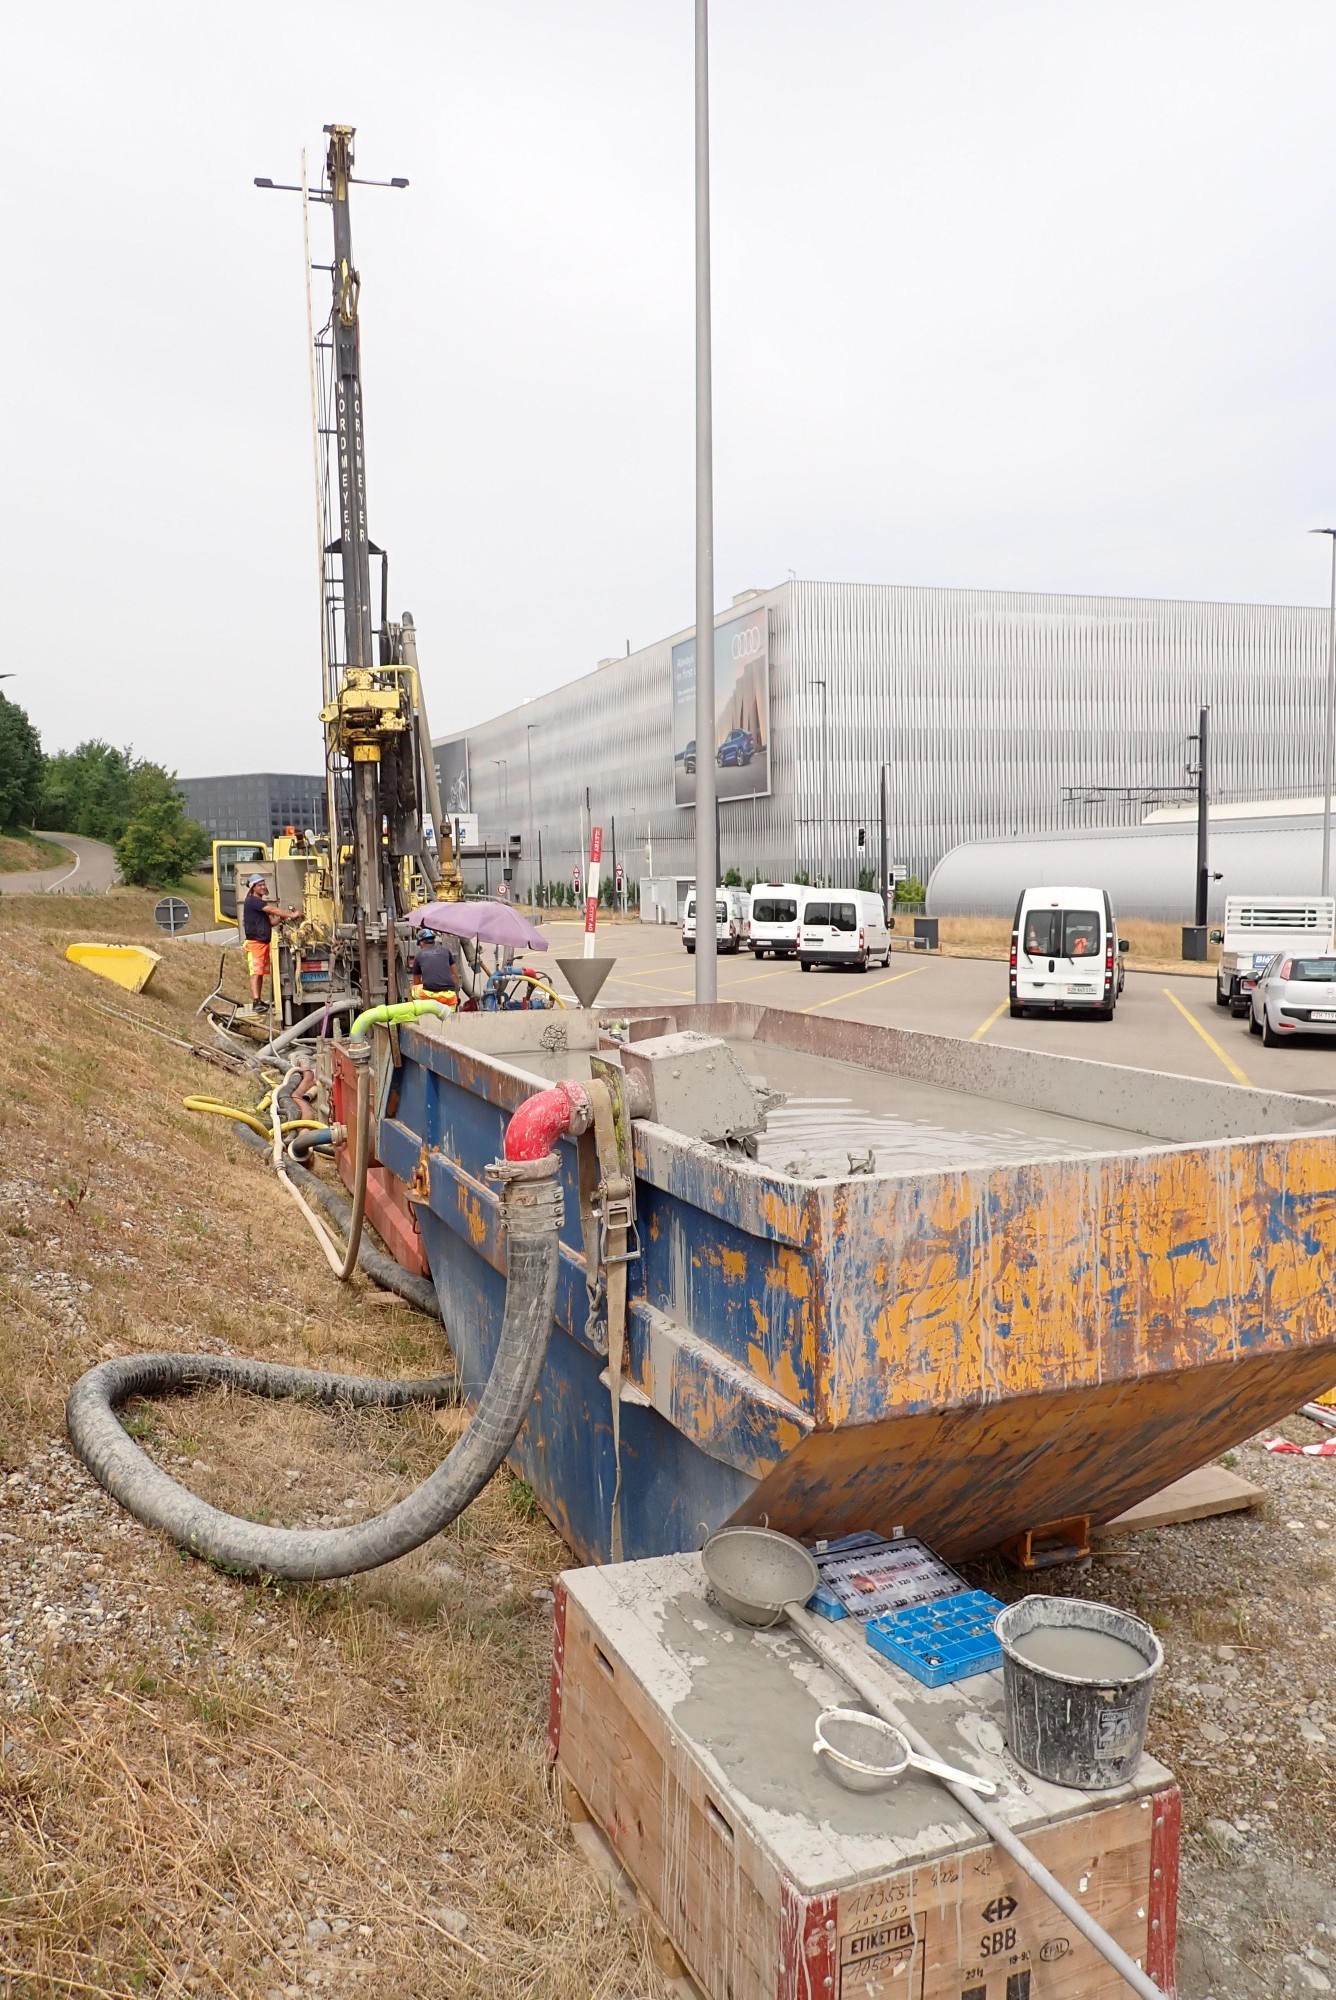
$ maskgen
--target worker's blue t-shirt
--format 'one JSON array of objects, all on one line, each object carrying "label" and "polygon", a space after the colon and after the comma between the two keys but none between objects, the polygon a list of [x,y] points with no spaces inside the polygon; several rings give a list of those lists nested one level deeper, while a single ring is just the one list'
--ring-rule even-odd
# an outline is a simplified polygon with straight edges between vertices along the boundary
[{"label": "worker's blue t-shirt", "polygon": [[454,957],[445,945],[427,944],[419,947],[410,965],[410,974],[429,992],[446,992],[455,990]]},{"label": "worker's blue t-shirt", "polygon": [[265,898],[263,893],[259,896],[246,895],[243,904],[243,934],[246,940],[268,943],[272,936],[272,922],[265,909]]}]

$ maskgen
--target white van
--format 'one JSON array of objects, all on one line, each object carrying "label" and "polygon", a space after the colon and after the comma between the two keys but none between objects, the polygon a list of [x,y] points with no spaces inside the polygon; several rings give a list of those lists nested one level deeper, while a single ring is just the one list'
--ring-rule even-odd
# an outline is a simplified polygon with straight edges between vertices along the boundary
[{"label": "white van", "polygon": [[1038,886],[1023,890],[1017,905],[1010,950],[1009,993],[1011,1018],[1020,1018],[1032,1009],[1045,1011],[1076,1010],[1092,1012],[1098,1019],[1111,1020],[1124,984],[1126,940],[1120,939],[1108,892],[1088,886]]},{"label": "white van", "polygon": [[750,942],[755,957],[759,960],[768,952],[777,958],[797,956],[799,940],[799,919],[803,897],[808,892],[800,885],[778,882],[754,884],[750,897]]},{"label": "white van", "polygon": [[844,965],[864,972],[872,958],[880,957],[884,966],[889,963],[891,947],[883,903],[878,895],[857,889],[805,889],[800,919],[799,958],[802,971],[810,971],[814,965]]},{"label": "white van", "polygon": [[[740,889],[722,887],[716,890],[716,951],[737,953],[748,944],[750,925],[750,907],[747,893]],[[693,887],[688,893],[682,923],[682,939],[687,953],[694,956],[696,928],[696,893]]]}]

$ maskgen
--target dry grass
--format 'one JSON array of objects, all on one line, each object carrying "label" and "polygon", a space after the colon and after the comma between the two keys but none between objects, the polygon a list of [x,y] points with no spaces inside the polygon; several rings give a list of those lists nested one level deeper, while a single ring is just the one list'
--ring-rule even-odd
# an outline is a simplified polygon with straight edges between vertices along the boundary
[{"label": "dry grass", "polygon": [[53,868],[63,862],[70,863],[74,858],[66,849],[54,843],[26,834],[0,834],[0,874]]},{"label": "dry grass", "polygon": [[[439,1367],[440,1333],[409,1310],[333,1284],[295,1212],[221,1122],[191,1119],[180,1096],[229,1079],[98,1009],[104,1002],[180,1035],[217,968],[211,947],[170,944],[150,990],[134,1001],[63,961],[65,942],[91,936],[151,938],[151,895],[122,890],[105,899],[0,899],[0,1295],[6,1308],[0,1350],[0,1990],[15,1996],[356,1993],[379,1996],[644,1996],[658,1990],[642,1939],[575,1856],[543,1760],[552,1575],[569,1557],[504,1473],[450,1534],[395,1568],[343,1584],[310,1588],[236,1583],[188,1559],[124,1517],[91,1484],[63,1445],[62,1403],[71,1381],[99,1356],[129,1349],[203,1346],[386,1374]],[[156,1457],[209,1498],[255,1517],[306,1523],[360,1517],[407,1489],[438,1459],[457,1414],[353,1417],[215,1395],[132,1411],[130,1423]]]},{"label": "dry grass", "polygon": [[[1127,963],[1130,969],[1172,970],[1197,975],[1214,976],[1214,963],[1185,963],[1181,956],[1181,926],[1143,919],[1127,918],[1120,920],[1119,932],[1128,942]],[[1006,959],[1010,946],[1011,925],[1008,919],[985,917],[943,917],[940,934],[945,955]]]}]

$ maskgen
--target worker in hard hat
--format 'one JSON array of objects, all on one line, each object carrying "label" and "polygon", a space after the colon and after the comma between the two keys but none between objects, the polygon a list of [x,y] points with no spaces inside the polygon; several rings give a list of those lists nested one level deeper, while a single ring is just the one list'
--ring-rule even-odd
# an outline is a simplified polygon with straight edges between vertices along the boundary
[{"label": "worker in hard hat", "polygon": [[251,1005],[258,1010],[262,999],[264,979],[270,971],[271,939],[274,922],[295,920],[301,917],[301,910],[285,908],[271,898],[266,878],[259,873],[248,878],[247,890],[242,909],[242,929],[250,983]]},{"label": "worker in hard hat", "polygon": [[454,957],[447,945],[429,928],[424,926],[419,931],[417,948],[409,967],[412,997],[439,1000],[447,1004],[456,1004],[458,999]]}]

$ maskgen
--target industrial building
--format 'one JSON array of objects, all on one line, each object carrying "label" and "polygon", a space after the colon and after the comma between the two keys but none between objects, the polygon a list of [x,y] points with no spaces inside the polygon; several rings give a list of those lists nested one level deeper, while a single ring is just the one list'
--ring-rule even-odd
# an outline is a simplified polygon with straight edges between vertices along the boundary
[{"label": "industrial building", "polygon": [[[1212,792],[1217,801],[1310,797],[1319,788],[1327,645],[1326,609],[793,581],[743,594],[715,622],[720,864],[750,877],[853,881],[878,865],[880,765],[889,771],[888,861],[925,880],[947,852],[966,842],[1138,824],[1147,811],[1187,797],[1199,707],[1210,705]],[[694,640],[689,627],[451,738],[437,739],[438,768],[451,774],[453,798],[476,815],[481,843],[511,857],[517,892],[541,863],[545,879],[569,878],[583,851],[589,813],[633,880],[691,876],[694,764]],[[1191,914],[1191,870],[1181,893]]]},{"label": "industrial building", "polygon": [[323,832],[326,825],[325,781],[322,776],[262,773],[177,780],[188,817],[204,827],[214,839],[251,839],[268,842],[288,829]]}]

